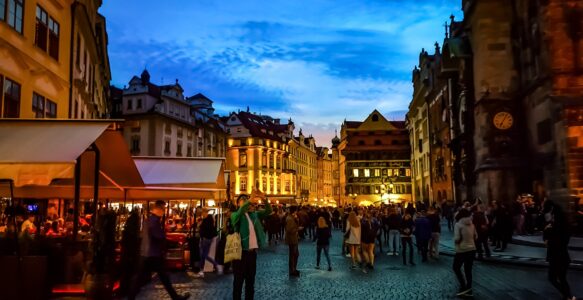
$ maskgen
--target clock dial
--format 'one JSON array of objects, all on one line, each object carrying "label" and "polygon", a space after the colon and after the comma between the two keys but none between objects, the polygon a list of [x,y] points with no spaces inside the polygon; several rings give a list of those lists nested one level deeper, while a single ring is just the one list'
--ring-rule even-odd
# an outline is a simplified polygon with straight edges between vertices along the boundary
[{"label": "clock dial", "polygon": [[502,130],[506,130],[512,127],[513,123],[513,117],[510,113],[506,112],[499,112],[494,116],[493,121],[494,126],[498,129]]}]

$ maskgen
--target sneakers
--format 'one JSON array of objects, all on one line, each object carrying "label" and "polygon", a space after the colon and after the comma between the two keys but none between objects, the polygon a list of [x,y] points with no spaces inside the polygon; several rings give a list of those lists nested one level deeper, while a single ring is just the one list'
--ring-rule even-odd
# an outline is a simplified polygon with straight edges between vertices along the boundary
[{"label": "sneakers", "polygon": [[319,270],[320,268],[320,266],[318,265],[314,268]]},{"label": "sneakers", "polygon": [[198,272],[200,273],[195,274],[195,278],[204,278],[204,272],[202,271]]},{"label": "sneakers", "polygon": [[460,289],[460,291],[455,295],[458,296],[473,296],[472,293],[472,289],[470,288],[466,288],[464,289]]},{"label": "sneakers", "polygon": [[362,272],[365,274],[369,273],[368,272],[366,268],[362,268]]},{"label": "sneakers", "polygon": [[387,255],[390,256],[394,256],[394,253],[392,252],[387,252]]},{"label": "sneakers", "polygon": [[350,254],[346,254],[345,257],[351,257],[351,255]]},{"label": "sneakers", "polygon": [[353,268],[353,270],[357,268],[357,267],[354,263],[351,267],[352,270]]}]

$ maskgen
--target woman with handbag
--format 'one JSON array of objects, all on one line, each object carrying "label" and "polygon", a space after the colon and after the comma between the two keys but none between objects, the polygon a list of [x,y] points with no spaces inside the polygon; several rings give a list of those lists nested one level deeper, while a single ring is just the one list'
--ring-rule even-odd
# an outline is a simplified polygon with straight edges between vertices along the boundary
[{"label": "woman with handbag", "polygon": [[351,269],[357,269],[357,262],[360,263],[361,259],[360,260],[359,248],[361,241],[361,229],[360,222],[354,211],[351,211],[348,217],[347,225],[347,229],[344,236],[347,236],[346,244],[348,244],[350,253],[352,260],[352,264]]}]

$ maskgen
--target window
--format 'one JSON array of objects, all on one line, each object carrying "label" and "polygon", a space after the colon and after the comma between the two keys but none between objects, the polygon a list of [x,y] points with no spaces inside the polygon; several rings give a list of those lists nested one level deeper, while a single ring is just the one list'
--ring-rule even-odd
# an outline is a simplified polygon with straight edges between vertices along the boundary
[{"label": "window", "polygon": [[140,154],[140,137],[139,135],[135,135],[132,137],[131,144],[131,153],[134,155]]},{"label": "window", "polygon": [[132,99],[128,99],[127,102],[127,110],[132,110],[133,108],[133,104]]},{"label": "window", "polygon": [[375,113],[372,117],[372,121],[375,122],[377,122],[379,120],[379,116],[376,114]]},{"label": "window", "polygon": [[375,140],[374,144],[377,145],[382,145],[381,141],[379,140]]},{"label": "window", "polygon": [[20,109],[20,93],[21,85],[7,78],[4,78],[3,98],[0,102],[0,112],[2,112],[2,117],[7,118],[18,118]]},{"label": "window", "polygon": [[240,191],[245,192],[247,189],[247,178],[245,177],[240,177]]},{"label": "window", "polygon": [[191,145],[187,145],[187,151],[186,156],[188,157],[192,157],[192,147]]},{"label": "window", "polygon": [[168,139],[166,142],[165,140],[164,154],[166,155],[170,155],[171,151],[170,150],[170,142]]},{"label": "window", "polygon": [[267,166],[267,157],[266,153],[263,153],[262,156],[262,166],[265,167]]},{"label": "window", "polygon": [[177,143],[176,156],[177,156],[181,157],[182,155],[182,142],[178,141]]},{"label": "window", "polygon": [[405,175],[406,177],[410,177],[411,175],[411,170],[412,169],[409,168],[405,169]]},{"label": "window", "polygon": [[364,177],[370,177],[370,169],[364,169]]},{"label": "window", "polygon": [[6,0],[0,0],[0,20],[5,20],[6,6]]},{"label": "window", "polygon": [[34,114],[35,118],[56,118],[56,103],[36,93],[33,93],[32,106],[32,110]]},{"label": "window", "polygon": [[59,34],[60,28],[59,23],[55,21],[52,17],[48,16],[47,12],[41,7],[37,5],[36,12],[36,21],[35,44],[38,47],[49,54],[52,57],[58,61],[59,47]]},{"label": "window", "polygon": [[284,188],[285,192],[290,192],[291,190],[291,185],[289,180],[286,180],[285,182],[285,186]]},{"label": "window", "polygon": [[380,177],[380,169],[374,169],[374,176],[376,177]]},{"label": "window", "polygon": [[177,137],[182,138],[183,136],[183,129],[182,127],[178,127],[177,130]]},{"label": "window", "polygon": [[359,177],[359,169],[353,169],[353,177]]},{"label": "window", "polygon": [[363,140],[359,140],[358,143],[358,145],[362,146],[365,145],[365,141]]},{"label": "window", "polygon": [[137,99],[137,104],[136,108],[139,109],[143,108],[142,107],[142,99]]},{"label": "window", "polygon": [[6,20],[8,25],[17,31],[17,32],[22,34],[23,26],[23,14],[24,0],[0,0],[0,20]]},{"label": "window", "polygon": [[247,158],[246,154],[241,154],[240,157],[239,163],[239,167],[243,168],[247,167]]},{"label": "window", "polygon": [[268,178],[264,177],[262,179],[262,190],[263,192],[267,191],[267,179]]}]

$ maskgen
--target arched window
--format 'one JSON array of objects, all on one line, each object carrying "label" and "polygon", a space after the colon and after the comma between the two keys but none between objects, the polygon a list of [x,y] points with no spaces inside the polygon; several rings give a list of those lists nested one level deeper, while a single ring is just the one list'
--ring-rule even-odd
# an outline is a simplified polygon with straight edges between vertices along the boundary
[{"label": "arched window", "polygon": [[379,116],[376,114],[375,113],[372,117],[372,121],[375,122],[377,122],[379,120]]}]

